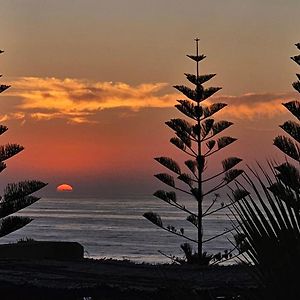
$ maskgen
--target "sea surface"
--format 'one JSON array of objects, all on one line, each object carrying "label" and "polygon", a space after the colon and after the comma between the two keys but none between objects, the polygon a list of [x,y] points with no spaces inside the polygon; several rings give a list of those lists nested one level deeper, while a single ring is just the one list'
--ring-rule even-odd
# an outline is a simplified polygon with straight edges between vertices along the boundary
[{"label": "sea surface", "polygon": [[[160,254],[158,250],[171,255],[183,256],[180,246],[185,240],[170,233],[162,230],[151,223],[142,216],[144,212],[151,211],[159,213],[164,223],[172,225],[179,229],[183,226],[186,235],[196,239],[196,231],[194,226],[185,220],[186,214],[151,196],[138,197],[111,198],[43,198],[36,203],[18,213],[18,214],[31,217],[34,219],[29,225],[1,239],[0,243],[8,243],[27,238],[32,238],[36,240],[63,241],[75,241],[81,243],[85,250],[85,257],[94,258],[109,258],[128,259],[140,262],[144,261],[152,263],[169,262],[167,258]],[[232,228],[228,210],[224,209],[204,219],[204,239],[223,232],[224,230]],[[231,233],[206,243],[203,250],[213,253],[233,248],[226,238],[232,238]],[[183,199],[182,203],[191,210],[197,212],[196,204],[194,200]],[[214,208],[220,207],[221,203],[216,203]]]}]

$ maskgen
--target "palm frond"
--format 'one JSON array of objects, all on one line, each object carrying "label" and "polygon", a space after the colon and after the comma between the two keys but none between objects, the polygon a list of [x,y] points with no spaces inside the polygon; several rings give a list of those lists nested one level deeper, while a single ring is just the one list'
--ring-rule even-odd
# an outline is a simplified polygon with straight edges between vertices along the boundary
[{"label": "palm frond", "polygon": [[233,193],[234,201],[238,201],[244,199],[251,194],[247,191],[247,190],[239,188],[237,188],[237,189],[233,191]]}]

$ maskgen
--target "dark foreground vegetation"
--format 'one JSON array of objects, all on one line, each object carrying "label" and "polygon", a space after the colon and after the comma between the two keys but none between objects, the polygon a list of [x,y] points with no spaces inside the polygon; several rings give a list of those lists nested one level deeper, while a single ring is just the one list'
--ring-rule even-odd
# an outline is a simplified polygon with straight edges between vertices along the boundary
[{"label": "dark foreground vegetation", "polygon": [[82,259],[77,261],[33,260],[0,260],[0,282],[1,294],[9,296],[9,299],[83,299],[83,297],[92,297],[91,299],[182,299],[254,299],[247,296],[258,293],[257,286],[251,275],[251,270],[240,265],[207,267],[170,265],[160,265],[138,264],[127,261]]}]

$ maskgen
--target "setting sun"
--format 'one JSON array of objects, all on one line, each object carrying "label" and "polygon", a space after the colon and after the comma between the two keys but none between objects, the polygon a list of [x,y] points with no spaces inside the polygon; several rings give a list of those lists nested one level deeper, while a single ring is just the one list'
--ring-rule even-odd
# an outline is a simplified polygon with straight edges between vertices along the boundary
[{"label": "setting sun", "polygon": [[67,192],[65,191],[69,192],[73,191],[73,187],[70,185],[66,184],[62,184],[57,187],[57,191],[62,192]]}]

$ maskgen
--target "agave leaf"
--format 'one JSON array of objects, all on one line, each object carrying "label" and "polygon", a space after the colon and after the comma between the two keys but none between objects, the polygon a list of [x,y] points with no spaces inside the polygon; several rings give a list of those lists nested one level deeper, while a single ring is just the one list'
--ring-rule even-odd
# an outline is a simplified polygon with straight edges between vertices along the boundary
[{"label": "agave leaf", "polygon": [[175,187],[175,183],[174,178],[170,175],[165,173],[162,173],[158,174],[154,175],[154,176],[167,185],[172,186],[170,187]]},{"label": "agave leaf", "polygon": [[16,144],[6,144],[8,145],[4,145],[0,146],[0,161],[4,161],[8,159],[22,151],[24,148],[23,146]]},{"label": "agave leaf", "polygon": [[284,106],[299,120],[300,120],[300,102],[298,101],[289,101],[291,102],[283,103],[283,107]]},{"label": "agave leaf", "polygon": [[274,145],[280,149],[284,153],[297,161],[300,161],[300,156],[298,147],[294,142],[293,140],[284,136],[277,136],[274,140]]},{"label": "agave leaf", "polygon": [[152,212],[147,212],[143,214],[144,217],[151,222],[159,227],[163,227],[163,223],[160,216],[159,215],[159,214]]},{"label": "agave leaf", "polygon": [[238,139],[227,136],[224,136],[226,137],[222,137],[217,140],[218,149],[221,149],[236,141]]},{"label": "agave leaf", "polygon": [[224,121],[220,121],[213,124],[212,131],[213,135],[215,135],[221,132],[226,129],[232,125],[233,125],[233,123],[228,121],[222,120]]},{"label": "agave leaf", "polygon": [[242,161],[242,159],[235,157],[230,157],[222,161],[223,171],[227,171],[235,166]]},{"label": "agave leaf", "polygon": [[287,121],[282,125],[279,126],[286,132],[299,143],[300,143],[300,128],[299,124],[293,121]]},{"label": "agave leaf", "polygon": [[168,157],[156,157],[158,158],[154,158],[154,159],[167,168],[172,171],[176,173],[176,174],[180,174],[181,173],[181,169],[180,168],[176,161]]}]

